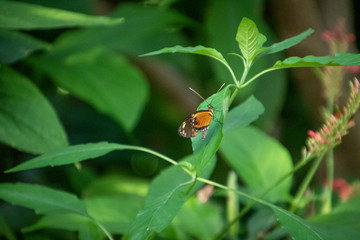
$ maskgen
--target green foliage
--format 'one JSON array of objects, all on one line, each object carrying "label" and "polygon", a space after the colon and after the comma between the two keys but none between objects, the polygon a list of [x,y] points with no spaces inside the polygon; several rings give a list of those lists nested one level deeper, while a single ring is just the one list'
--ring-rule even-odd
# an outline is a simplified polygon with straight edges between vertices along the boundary
[{"label": "green foliage", "polygon": [[[112,239],[121,235],[124,239],[150,239],[157,236],[169,239],[208,239],[228,237],[253,239],[259,231],[271,234],[278,230],[274,215],[284,230],[281,236],[296,239],[360,239],[357,207],[360,197],[341,204],[327,215],[316,216],[306,220],[287,209],[288,202],[292,200],[291,192],[293,173],[313,159],[311,155],[293,167],[290,153],[276,140],[257,128],[248,126],[264,113],[266,120],[260,126],[270,127],[280,112],[285,90],[285,74],[275,73],[265,82],[264,74],[287,68],[360,65],[360,55],[344,53],[331,56],[290,57],[281,61],[279,53],[301,42],[314,31],[309,29],[291,38],[265,46],[266,42],[274,43],[274,34],[262,19],[249,9],[259,8],[260,1],[244,3],[235,0],[213,1],[206,12],[206,32],[211,48],[202,46],[188,47],[188,40],[180,31],[182,26],[194,26],[195,22],[173,10],[169,3],[163,8],[126,3],[117,7],[111,15],[115,18],[94,16],[20,2],[0,0],[0,60],[3,64],[0,69],[0,139],[6,152],[4,159],[7,176],[16,172],[18,183],[0,183],[0,198],[14,205],[32,209],[41,217],[20,225],[16,228],[29,238],[36,232],[44,233],[43,238],[50,238],[44,230],[50,228],[55,229],[56,233],[67,231],[78,232],[78,239]],[[207,87],[213,78],[226,84],[224,88],[208,97],[198,106],[197,111],[207,110],[210,103],[214,109],[212,119],[206,131],[205,139],[201,138],[201,130],[192,140],[192,154],[176,162],[172,156],[187,156],[189,150],[174,141],[168,141],[167,127],[174,129],[168,119],[177,119],[178,108],[159,93],[152,77],[153,72],[167,73],[162,64],[157,71],[157,60],[148,60],[164,53],[189,53],[212,58],[222,63],[201,61]],[[161,58],[185,71],[199,70],[189,56],[172,54]],[[18,234],[0,207],[0,234],[8,239],[15,239]],[[209,180],[214,172],[214,179],[222,179],[228,173],[216,166],[218,150],[222,157],[219,165],[225,161],[233,171],[228,186]],[[85,106],[92,113],[76,120],[91,127],[78,131],[73,127],[74,121],[69,121],[75,114],[77,105]],[[138,166],[138,159],[158,174],[150,179],[135,177],[130,168]],[[206,204],[194,196],[205,183],[220,188]],[[104,134],[92,141],[92,129],[106,120],[99,128]],[[44,173],[44,184],[60,190],[31,183],[19,182],[38,181],[38,173]],[[244,221],[236,222],[247,213],[249,214],[248,233]],[[231,212],[226,221],[222,213],[225,208],[223,202]],[[20,158],[12,162],[11,151],[15,151]],[[106,128],[117,137],[112,140],[106,133]],[[43,30],[42,32],[19,32],[15,30]],[[55,40],[44,30],[54,30]],[[87,131],[91,133],[80,138],[77,134]],[[148,153],[132,156],[134,151]],[[180,92],[179,84],[170,83]],[[42,154],[34,157],[24,153]],[[241,179],[242,185],[238,187],[237,178]],[[52,177],[46,179],[47,170]],[[247,212],[256,204],[253,212]],[[145,157],[152,154],[151,161]],[[162,165],[163,160],[171,166]],[[144,58],[135,58],[139,53]],[[217,196],[221,201],[212,201]]]},{"label": "green foliage", "polygon": [[22,151],[38,154],[55,149],[62,148],[68,144],[66,134],[56,115],[55,111],[47,100],[30,80],[7,67],[3,66],[0,70],[0,109],[1,113],[0,118],[0,140],[5,143],[14,147]]},{"label": "green foliage", "polygon": [[[220,149],[226,160],[238,174],[245,183],[248,189],[252,195],[259,196],[280,179],[283,175],[291,170],[293,166],[290,155],[287,150],[276,141],[255,128],[250,127],[246,128],[235,128],[225,134]],[[270,192],[265,198],[266,199],[274,201],[285,201],[289,199],[291,183],[291,179],[288,178]]]},{"label": "green foliage", "polygon": [[62,10],[49,8],[20,2],[10,1],[6,1],[0,0],[0,28],[7,29],[24,30],[47,29],[81,26],[99,26],[122,23],[123,19],[112,19],[105,17],[88,16],[83,14],[70,12]]}]

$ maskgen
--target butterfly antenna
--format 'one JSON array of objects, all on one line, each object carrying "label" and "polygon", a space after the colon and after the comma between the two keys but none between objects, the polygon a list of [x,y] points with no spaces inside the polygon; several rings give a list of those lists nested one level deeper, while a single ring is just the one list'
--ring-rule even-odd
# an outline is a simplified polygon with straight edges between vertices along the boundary
[{"label": "butterfly antenna", "polygon": [[223,83],[217,92],[218,94],[219,92],[223,87],[225,84],[226,83]]},{"label": "butterfly antenna", "polygon": [[193,89],[192,88],[188,88],[201,98],[205,101],[205,99],[198,93]]}]

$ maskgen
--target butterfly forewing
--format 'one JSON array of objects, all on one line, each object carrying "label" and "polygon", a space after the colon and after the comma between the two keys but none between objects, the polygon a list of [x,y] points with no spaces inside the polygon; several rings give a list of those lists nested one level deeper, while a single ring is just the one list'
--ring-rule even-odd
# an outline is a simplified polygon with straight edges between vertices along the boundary
[{"label": "butterfly forewing", "polygon": [[212,105],[208,105],[208,110],[201,110],[194,113],[190,115],[184,120],[180,126],[178,131],[181,136],[189,138],[194,137],[196,136],[198,132],[202,132],[202,139],[204,139],[206,135],[206,133],[208,129],[213,116],[213,109]]}]

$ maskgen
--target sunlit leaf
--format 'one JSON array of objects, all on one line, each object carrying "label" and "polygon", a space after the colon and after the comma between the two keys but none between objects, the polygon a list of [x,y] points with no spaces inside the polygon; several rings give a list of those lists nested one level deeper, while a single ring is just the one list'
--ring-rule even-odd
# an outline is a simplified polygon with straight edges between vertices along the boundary
[{"label": "sunlit leaf", "polygon": [[306,38],[314,32],[314,30],[310,28],[310,29],[307,30],[293,37],[289,38],[277,43],[272,44],[272,45],[265,50],[262,54],[270,54],[282,51],[296,45]]},{"label": "sunlit leaf", "polygon": [[266,37],[263,35],[260,36],[260,34],[256,25],[253,21],[245,17],[244,17],[240,23],[236,36],[236,40],[238,41],[241,52],[245,59],[249,61],[253,59],[261,48],[263,44],[266,40]]},{"label": "sunlit leaf", "polygon": [[157,51],[156,51],[141,55],[142,56],[149,56],[156,55],[164,53],[178,53],[176,52],[183,53],[189,53],[202,55],[211,57],[221,62],[226,63],[226,61],[222,54],[215,49],[202,46],[190,47],[184,47],[177,45],[178,46],[164,48]]},{"label": "sunlit leaf", "polygon": [[360,54],[343,53],[339,53],[334,56],[313,56],[309,55],[302,58],[298,57],[290,57],[282,61],[277,61],[271,69],[275,69],[273,70],[285,68],[304,67],[312,67],[335,66],[340,66],[342,65],[347,66],[356,65],[360,66]]}]

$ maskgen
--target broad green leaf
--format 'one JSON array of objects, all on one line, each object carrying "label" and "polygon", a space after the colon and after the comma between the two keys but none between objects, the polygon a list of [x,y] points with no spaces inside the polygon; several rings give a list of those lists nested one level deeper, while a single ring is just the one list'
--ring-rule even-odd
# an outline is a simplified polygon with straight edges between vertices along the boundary
[{"label": "broad green leaf", "polygon": [[276,43],[273,44],[269,47],[263,52],[262,53],[263,55],[268,54],[270,54],[282,51],[296,45],[306,38],[314,32],[314,30],[310,28],[310,29],[307,30],[295,36],[284,40],[280,42]]},{"label": "broad green leaf", "polygon": [[220,52],[219,52],[215,49],[202,46],[190,47],[184,47],[177,45],[178,46],[164,48],[157,51],[156,51],[141,55],[142,56],[149,56],[156,55],[164,53],[174,53],[178,52],[183,53],[189,53],[202,55],[211,57],[225,64],[227,64],[227,63],[225,59]]},{"label": "broad green leaf", "polygon": [[114,53],[101,47],[82,52],[73,54],[63,58],[59,58],[50,55],[42,57],[32,58],[31,63],[41,71],[45,71],[52,79],[57,84],[68,91],[72,94],[86,101],[97,109],[97,110],[110,116],[115,120],[129,132],[133,130],[139,119],[148,97],[148,85],[146,80],[141,71],[131,64],[122,56]]},{"label": "broad green leaf", "polygon": [[195,137],[191,139],[195,160],[195,167],[197,174],[201,174],[203,170],[215,155],[218,149],[223,136],[223,125],[226,114],[228,110],[228,102],[230,95],[230,90],[228,85],[227,87],[218,93],[211,96],[204,101],[199,106],[197,110],[201,110],[208,109],[208,104],[212,105],[214,109],[214,115],[207,132],[205,139],[202,139],[201,132]]},{"label": "broad green leaf", "polygon": [[[292,164],[290,155],[287,150],[276,141],[257,129],[252,127],[245,128],[239,128],[226,132],[220,147],[221,152],[227,161],[241,177],[252,194],[259,196],[271,186],[279,179],[292,170]],[[265,196],[266,199],[287,201],[288,200],[291,183],[291,178],[288,178]]]},{"label": "broad green leaf", "polygon": [[[222,229],[224,222],[222,214],[221,209],[217,206],[208,202],[206,203],[201,202],[198,198],[192,197],[186,202],[181,210],[172,223],[171,227],[189,236],[187,239],[197,239],[201,240],[212,239],[218,234],[219,234]],[[173,236],[168,235],[164,237],[171,240],[176,238]]]},{"label": "broad green leaf", "polygon": [[6,171],[5,172],[7,173],[26,170],[31,169],[52,166],[58,166],[76,163],[81,161],[98,157],[102,156],[112,151],[117,150],[134,150],[146,152],[150,153],[157,156],[161,158],[168,158],[160,154],[148,149],[140,147],[113,143],[103,142],[98,143],[92,143],[84,144],[69,146],[65,148],[48,152],[38,157],[32,159],[20,164],[17,166]]},{"label": "broad green leaf", "polygon": [[25,77],[3,65],[0,70],[0,141],[21,151],[37,154],[61,148],[67,145],[67,138],[63,128],[53,108],[47,100],[32,82]]},{"label": "broad green leaf", "polygon": [[43,186],[33,184],[17,183],[0,183],[0,198],[4,200],[13,204],[32,209],[34,209],[37,214],[44,214],[67,213],[72,213],[87,217],[89,216],[86,209],[85,204],[74,195],[67,192],[62,191],[58,190],[54,190]]},{"label": "broad green leaf", "polygon": [[[180,210],[185,202],[202,184],[198,183],[195,184],[194,179],[179,166],[171,166],[159,174],[152,182],[149,188],[149,191],[145,201],[145,206],[138,214],[130,229],[130,239],[142,239],[140,240],[148,239],[156,232],[160,232],[165,229]],[[205,178],[209,177],[216,163],[216,159],[214,158],[209,163],[200,176]],[[183,160],[193,163],[193,157],[191,156]]]},{"label": "broad green leaf", "polygon": [[[177,29],[177,26],[190,25],[190,20],[186,17],[171,9],[165,9],[147,5],[143,5],[133,2],[123,2],[117,6],[112,13],[112,17],[122,17],[127,20],[121,25],[110,26],[106,26],[99,28],[85,28],[74,31],[67,31],[55,40],[53,51],[58,54],[65,52],[72,54],[75,52],[83,51],[98,46],[105,46],[120,52],[133,55],[138,55],[149,51],[149,49],[158,49],[164,46],[164,42],[171,45],[186,45],[187,41],[184,36],[180,34],[180,31],[169,31],[169,29]],[[175,56],[177,63],[190,58],[188,55],[183,54]]]},{"label": "broad green leaf", "polygon": [[333,240],[340,239],[345,240],[360,239],[360,221],[358,221],[360,218],[360,208],[359,210],[360,202],[360,197],[358,196],[340,204],[336,207],[329,214],[313,216],[310,220],[317,228],[322,230],[326,235],[326,240]]},{"label": "broad green leaf", "polygon": [[262,47],[262,45],[266,40],[263,35],[259,37],[260,34],[255,23],[251,20],[245,17],[244,17],[240,23],[236,36],[236,39],[239,44],[239,48],[240,48],[242,54],[247,61],[251,61],[256,55],[257,51]]},{"label": "broad green leaf", "polygon": [[0,28],[9,29],[26,30],[47,29],[71,27],[84,26],[101,26],[121,23],[124,19],[113,19],[102,16],[91,16],[79,13],[71,12],[63,10],[45,7],[22,2],[0,0]]},{"label": "broad green leaf", "polygon": [[244,102],[234,108],[230,110],[226,118],[226,121],[224,127],[224,133],[235,130],[235,129],[245,127],[247,126],[254,121],[264,112],[264,108],[262,104],[253,96],[251,96]]},{"label": "broad green leaf", "polygon": [[20,32],[1,30],[0,28],[0,62],[5,63],[13,63],[17,61],[27,57],[35,51],[42,49],[48,48],[49,44],[47,43],[32,37],[32,36]]},{"label": "broad green leaf", "polygon": [[277,61],[271,69],[275,70],[278,69],[288,68],[301,67],[312,67],[335,66],[343,66],[360,65],[360,54],[343,53],[339,53],[334,56],[313,56],[309,55],[302,58],[298,57],[290,57],[282,61]]},{"label": "broad green leaf", "polygon": [[[54,229],[58,229],[70,231],[79,231],[79,240],[100,240],[104,239],[105,235],[103,231],[90,220],[89,218],[82,216],[74,214],[52,214],[50,215],[46,215],[42,217],[34,224],[30,226],[23,228],[21,232],[27,233],[43,229],[49,228]],[[87,237],[81,237],[85,235]]]},{"label": "broad green leaf", "polygon": [[0,216],[0,237],[2,236],[9,240],[16,240],[16,238],[9,225],[1,215]]}]

